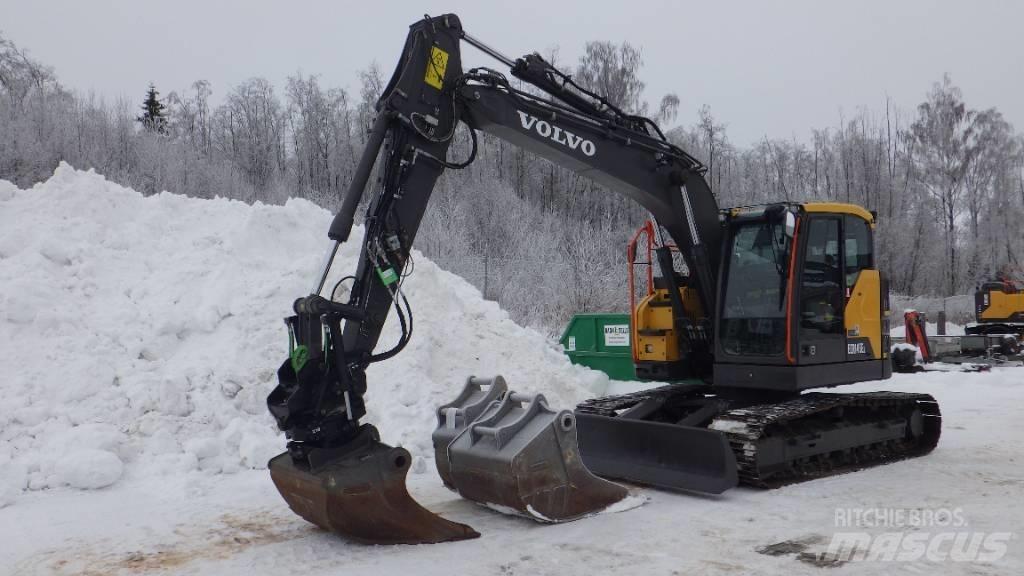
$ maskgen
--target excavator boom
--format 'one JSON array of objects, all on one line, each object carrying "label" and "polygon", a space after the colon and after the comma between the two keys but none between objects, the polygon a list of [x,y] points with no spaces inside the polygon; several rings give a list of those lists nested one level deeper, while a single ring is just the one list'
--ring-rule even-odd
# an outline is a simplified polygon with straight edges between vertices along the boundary
[{"label": "excavator boom", "polygon": [[[441,542],[478,536],[471,528],[439,518],[414,502],[403,484],[410,459],[409,452],[381,443],[375,429],[359,421],[365,415],[366,367],[398,354],[412,335],[413,313],[402,291],[406,263],[435,183],[444,170],[464,168],[475,156],[478,129],[534,152],[633,199],[646,208],[683,251],[706,310],[713,307],[718,249],[718,207],[702,176],[705,168],[694,158],[665,140],[652,120],[624,113],[596,94],[584,90],[535,54],[512,60],[465,33],[457,16],[449,15],[416,21],[410,28],[402,55],[377,104],[377,116],[349,189],[327,235],[334,243],[313,294],[297,300],[287,321],[292,347],[278,372],[279,384],[268,398],[268,407],[289,440],[287,451],[270,461],[271,478],[292,509],[310,522],[360,541],[375,543]],[[510,509],[542,521],[563,521],[586,516],[624,498],[627,490],[590,473],[580,452],[575,413],[550,409],[542,397],[527,397],[508,391],[485,398],[466,391],[456,402],[442,408],[434,438],[437,469],[447,485],[469,499]],[[341,243],[350,240],[357,210],[367,205],[362,247],[347,303],[324,296],[331,265]],[[676,316],[694,360],[695,375],[710,375],[709,324],[696,326],[683,314],[680,300]],[[514,88],[503,74],[486,68],[462,71],[460,42],[472,44],[509,67],[511,74],[536,87],[542,96]],[[705,430],[694,430],[718,453],[715,485],[735,484],[735,463],[721,438]],[[386,351],[376,351],[382,327],[392,308],[403,330],[399,342]],[[467,129],[474,148],[465,161],[449,159],[449,150],[461,122]],[[380,177],[366,205],[362,199],[376,165]],[[703,477],[689,487],[697,489],[710,484]],[[583,417],[588,427],[600,417]]]}]

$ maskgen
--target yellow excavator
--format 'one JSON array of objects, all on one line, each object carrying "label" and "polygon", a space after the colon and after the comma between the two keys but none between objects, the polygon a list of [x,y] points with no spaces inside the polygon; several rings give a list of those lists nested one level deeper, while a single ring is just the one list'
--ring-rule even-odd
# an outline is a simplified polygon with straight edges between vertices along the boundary
[{"label": "yellow excavator", "polygon": [[1024,337],[1024,292],[1017,283],[1007,278],[984,283],[975,291],[975,304],[976,324],[967,328],[967,334],[1015,334]]},{"label": "yellow excavator", "polygon": [[[798,314],[783,326],[764,321],[759,324],[771,348],[792,344],[794,331],[804,345],[800,350],[786,350],[785,363],[798,366],[793,374],[812,374],[815,383],[826,386],[887,377],[889,342],[888,292],[874,263],[872,238],[875,225],[874,215],[858,205],[826,202],[791,203],[787,209],[794,215],[792,243],[801,240],[803,268],[785,279],[765,267],[763,259],[773,257],[774,247],[751,231],[743,238],[734,238],[732,249],[720,268],[740,281],[727,286],[725,305],[716,328],[729,335],[743,331],[743,348],[758,330],[750,327],[749,313],[755,309],[778,322],[786,315]],[[632,348],[637,377],[646,380],[666,381],[682,379],[689,373],[688,358],[680,352],[680,336],[675,327],[668,284],[653,255],[664,246],[654,221],[648,221],[636,232],[628,248],[631,313]],[[729,365],[750,363],[725,340],[725,347],[717,349],[716,379],[731,378],[735,368]],[[684,312],[693,324],[705,315],[697,296],[682,276],[678,282]],[[765,206],[723,210],[722,223],[740,223],[769,208]],[[824,377],[811,366],[845,362],[844,375]],[[665,247],[675,256],[679,249],[671,242]],[[802,239],[795,233],[802,223],[806,231]],[[783,307],[786,300],[793,300],[797,306]],[[799,250],[791,250],[788,255],[795,260]]]},{"label": "yellow excavator", "polygon": [[900,372],[917,372],[931,369],[947,371],[949,364],[957,365],[961,371],[985,371],[994,366],[1020,366],[1024,360],[1021,343],[1024,339],[1024,291],[1007,275],[1001,274],[999,280],[982,283],[975,292],[975,322],[966,326],[964,335],[928,335],[926,317],[916,310],[907,310],[904,315],[905,342],[912,347],[900,347],[893,351],[893,370]]},{"label": "yellow excavator", "polygon": [[[635,340],[651,377],[670,375],[681,382],[647,391],[590,400],[571,410],[553,410],[542,396],[516,394],[499,378],[469,378],[455,400],[439,408],[433,438],[436,466],[444,484],[466,498],[552,523],[583,517],[624,498],[627,490],[605,478],[677,490],[720,493],[739,483],[773,486],[928,453],[938,442],[941,421],[936,401],[929,395],[898,393],[827,394],[805,390],[889,377],[888,296],[871,247],[875,216],[858,206],[823,203],[783,203],[721,210],[704,178],[705,166],[667,139],[651,119],[627,113],[533,54],[513,60],[468,34],[455,14],[422,19],[411,26],[399,63],[377,104],[377,116],[350,187],[328,232],[332,245],[312,293],[296,300],[287,325],[291,348],[266,403],[288,440],[287,450],[269,462],[270,475],[290,508],[309,521],[355,540],[374,543],[428,543],[477,537],[475,530],[427,511],[409,496],[404,481],[412,459],[408,451],[381,443],[375,427],[365,422],[366,367],[399,354],[412,336],[413,311],[402,290],[409,254],[435,182],[444,171],[465,168],[474,160],[479,130],[593,179],[609,192],[625,195],[643,206],[651,216],[653,292],[636,308]],[[345,302],[335,300],[327,282],[339,245],[348,241],[372,171],[381,164],[365,213],[358,262]],[[503,72],[484,67],[463,71],[460,50],[463,42],[494,58],[522,83],[514,85]],[[402,329],[398,343],[378,351],[382,325],[392,309]],[[465,159],[448,156],[461,123],[470,147]]]}]

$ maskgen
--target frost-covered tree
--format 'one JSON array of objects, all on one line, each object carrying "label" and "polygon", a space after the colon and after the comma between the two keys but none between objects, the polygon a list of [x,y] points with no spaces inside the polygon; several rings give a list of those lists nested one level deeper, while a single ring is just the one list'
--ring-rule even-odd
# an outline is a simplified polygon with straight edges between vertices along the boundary
[{"label": "frost-covered tree", "polygon": [[979,151],[976,135],[979,129],[977,112],[968,108],[963,101],[961,92],[946,75],[941,82],[934,85],[926,101],[919,105],[917,118],[911,128],[916,147],[919,182],[929,194],[939,201],[944,227],[947,283],[945,287],[947,296],[957,292],[957,272],[958,256],[956,219],[961,212],[967,174]]},{"label": "frost-covered tree", "polygon": [[321,198],[325,204],[336,198],[351,179],[356,151],[351,140],[352,119],[346,91],[338,89],[322,90],[316,76],[305,77],[300,73],[288,78],[286,92],[288,107],[288,123],[291,140],[294,167],[293,174],[297,191],[309,190],[314,197]]},{"label": "frost-covered tree", "polygon": [[584,53],[579,62],[574,79],[583,87],[602,96],[615,106],[629,113],[644,114],[648,106],[642,97],[645,85],[638,75],[643,63],[640,50],[627,43],[620,45],[606,41],[593,41],[586,44]]},{"label": "frost-covered tree", "polygon": [[357,118],[359,124],[356,131],[360,136],[360,144],[364,144],[376,113],[375,106],[378,99],[384,88],[384,82],[380,68],[375,60],[359,73],[360,88],[359,92],[360,100],[357,106]]},{"label": "frost-covered tree", "polygon": [[243,173],[247,181],[259,191],[268,191],[277,175],[285,170],[284,131],[284,116],[281,105],[270,82],[264,78],[252,78],[245,81],[230,92],[224,105],[218,109],[214,119],[217,124],[216,136],[219,149],[226,154]]},{"label": "frost-covered tree", "polygon": [[[730,142],[727,124],[705,109],[681,113],[688,126],[676,126],[679,99],[672,93],[657,101],[654,115],[671,140],[704,162],[721,207],[785,200],[852,201],[880,214],[874,240],[878,265],[886,272],[894,292],[910,296],[962,293],[1000,272],[1024,277],[1024,238],[1018,232],[1024,216],[1024,146],[1019,133],[994,110],[972,111],[947,79],[928,94],[921,108],[904,111],[887,99],[880,114],[868,107],[841,116],[835,124],[815,128],[806,140],[768,136],[743,147]],[[0,177],[26,186],[48,177],[61,159],[147,193],[167,190],[202,197],[223,196],[248,201],[281,202],[290,196],[303,196],[334,210],[361,154],[384,79],[375,63],[364,69],[350,92],[323,85],[317,77],[297,74],[288,79],[280,100],[270,82],[259,78],[224,88],[221,104],[212,102],[213,85],[201,80],[165,98],[166,134],[138,129],[136,102],[110,101],[63,90],[50,70],[0,37]],[[556,332],[574,311],[627,308],[625,245],[646,214],[640,207],[576,174],[501,140],[480,133],[476,161],[465,170],[447,170],[434,191],[415,245],[427,256],[469,280],[510,311],[516,320]],[[639,49],[599,41],[592,43],[574,70],[577,81],[632,113],[646,109]],[[452,159],[466,158],[472,149],[467,130],[459,129],[448,153]],[[944,184],[958,185],[950,196]]]},{"label": "frost-covered tree", "polygon": [[147,91],[142,107],[143,112],[136,120],[148,131],[164,135],[167,131],[167,125],[166,108],[165,104],[160,101],[158,92],[155,87],[155,85],[151,83]]}]

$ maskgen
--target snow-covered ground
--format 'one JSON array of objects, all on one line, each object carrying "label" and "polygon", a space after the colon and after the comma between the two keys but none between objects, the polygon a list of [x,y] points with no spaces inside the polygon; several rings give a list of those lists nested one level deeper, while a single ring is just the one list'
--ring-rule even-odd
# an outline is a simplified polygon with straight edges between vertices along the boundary
[{"label": "snow-covered ground", "polygon": [[[453,520],[470,524],[483,535],[477,540],[438,545],[374,547],[352,544],[320,531],[289,513],[263,470],[216,475],[199,471],[122,482],[115,487],[85,492],[62,489],[32,492],[0,512],[0,572],[7,566],[10,574],[125,574],[154,573],[238,575],[271,574],[560,574],[915,574],[1013,575],[1024,570],[1024,542],[1020,541],[1024,496],[1024,424],[1019,413],[1024,401],[1024,381],[1010,368],[989,373],[896,375],[883,388],[935,394],[945,411],[941,445],[928,457],[770,491],[739,488],[716,498],[637,489],[651,500],[640,508],[560,525],[540,525],[524,519],[505,516],[465,501],[444,489],[433,472],[410,476],[410,492],[427,507]],[[757,552],[762,546],[791,541],[812,553],[826,551],[833,534],[852,530],[836,524],[843,510],[878,508],[906,510],[960,510],[970,533],[1015,532],[1001,561],[991,564],[946,561],[885,564],[865,561],[825,569],[799,560],[796,552],[773,557]],[[910,532],[938,533],[948,528],[926,527]],[[889,531],[883,527],[864,528],[873,535]],[[877,385],[863,384],[857,389],[877,389]]]},{"label": "snow-covered ground", "polygon": [[[0,574],[520,574],[705,574],[875,573],[1018,574],[1024,570],[1020,518],[1024,516],[1023,373],[1008,368],[978,374],[940,373],[894,376],[891,381],[849,387],[927,392],[937,397],[945,414],[941,445],[928,457],[770,491],[736,489],[716,498],[634,488],[650,501],[642,507],[561,525],[542,525],[502,515],[463,500],[441,487],[428,451],[434,406],[452,398],[467,375],[503,374],[515,389],[543,391],[555,405],[565,407],[611,386],[605,376],[570,364],[549,340],[510,321],[507,315],[468,284],[419,256],[405,288],[416,315],[416,333],[405,353],[370,370],[369,419],[381,428],[385,441],[405,445],[416,457],[409,489],[428,508],[479,530],[479,540],[431,546],[374,547],[352,544],[318,530],[291,514],[270,483],[264,461],[283,446],[262,403],[287,346],[282,320],[293,298],[307,292],[319,266],[330,216],[310,203],[292,200],[284,208],[164,195],[147,197],[62,165],[50,181],[24,191],[0,181],[0,360],[6,368],[0,387]],[[957,510],[971,533],[1015,532],[998,562],[851,562],[827,569],[801,559],[799,552],[824,552],[835,533],[863,530],[877,536],[891,528],[837,525],[837,519],[856,509]],[[351,270],[354,253],[346,246],[337,270]],[[949,530],[934,526],[899,529],[919,533]],[[786,552],[770,556],[763,547],[780,543]],[[398,338],[393,325],[381,342]]]}]

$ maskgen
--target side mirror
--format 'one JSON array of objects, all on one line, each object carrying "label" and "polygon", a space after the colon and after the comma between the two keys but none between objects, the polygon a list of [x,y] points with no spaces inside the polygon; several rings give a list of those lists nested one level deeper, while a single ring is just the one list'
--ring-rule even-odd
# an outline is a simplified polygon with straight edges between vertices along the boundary
[{"label": "side mirror", "polygon": [[796,225],[796,220],[795,216],[792,212],[786,211],[785,216],[785,235],[789,238],[793,238],[795,233]]}]

